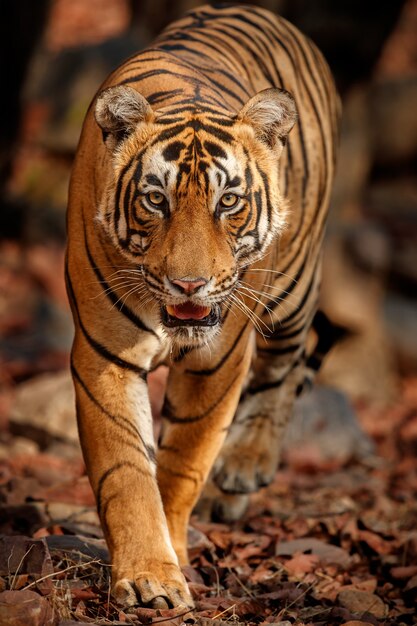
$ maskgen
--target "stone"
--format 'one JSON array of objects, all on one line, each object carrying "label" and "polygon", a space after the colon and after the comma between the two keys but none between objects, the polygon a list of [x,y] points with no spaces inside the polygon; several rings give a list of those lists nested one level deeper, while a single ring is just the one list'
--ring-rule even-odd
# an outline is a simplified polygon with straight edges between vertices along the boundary
[{"label": "stone", "polygon": [[320,561],[323,565],[338,565],[344,568],[348,568],[351,563],[351,557],[344,549],[314,538],[306,537],[277,543],[276,551],[276,555],[291,556],[297,553],[303,553],[308,552],[318,557]]},{"label": "stone", "polygon": [[372,165],[372,152],[369,128],[368,93],[366,88],[357,85],[347,94],[343,104],[343,113],[341,127],[341,139],[338,154],[338,164],[332,191],[331,208],[329,215],[329,222],[330,226],[347,217],[356,214]]},{"label": "stone", "polygon": [[351,459],[359,460],[370,455],[374,448],[372,441],[360,427],[353,409],[345,394],[335,389],[322,385],[316,385],[309,391],[303,393],[296,401],[293,416],[289,423],[284,440],[284,450],[291,453],[291,449],[300,449],[304,443],[314,447],[321,459],[345,462]]},{"label": "stone", "polygon": [[373,626],[375,625],[369,622],[365,622],[362,620],[351,620],[347,622],[345,622],[340,626]]},{"label": "stone", "polygon": [[337,597],[339,604],[353,613],[363,614],[363,613],[367,612],[379,619],[387,616],[388,608],[382,600],[377,595],[368,592],[351,589],[341,590]]},{"label": "stone", "polygon": [[393,350],[404,367],[417,367],[417,299],[407,298],[399,295],[389,294],[385,300],[383,310],[386,326]]},{"label": "stone", "polygon": [[102,539],[97,539],[89,537],[70,535],[50,535],[45,538],[45,540],[51,553],[58,552],[60,553],[67,552],[73,555],[75,553],[79,553],[90,559],[96,559],[104,563],[110,563],[110,557],[106,542]]},{"label": "stone", "polygon": [[0,444],[0,459],[3,460],[9,459],[19,455],[36,455],[39,451],[39,447],[37,443],[32,440],[25,437],[20,437],[18,436],[13,438],[11,441],[6,444]]},{"label": "stone", "polygon": [[0,593],[0,624],[7,626],[56,626],[58,620],[52,607],[45,598],[30,590],[22,590],[16,591],[8,590]]},{"label": "stone", "polygon": [[49,577],[37,583],[38,589],[43,593],[50,593],[52,589],[52,579],[50,576],[54,571],[51,558],[48,547],[44,539],[32,539],[22,536],[4,536],[0,538],[0,575],[5,576],[27,574],[31,575],[35,580],[40,578]]},{"label": "stone", "polygon": [[24,436],[37,442],[41,447],[45,447],[55,441],[66,441],[78,445],[78,434],[75,413],[75,397],[70,372],[64,371],[54,374],[43,374],[19,385],[16,392],[16,399],[11,411],[10,422],[10,427],[13,434]]},{"label": "stone", "polygon": [[370,126],[372,134],[373,153],[377,164],[391,164],[413,158],[417,151],[417,118],[415,114],[417,107],[417,76],[403,77],[399,76],[390,80],[373,81],[370,91],[369,103],[370,111]]},{"label": "stone", "polygon": [[381,312],[385,291],[381,278],[364,271],[355,265],[344,247],[341,235],[336,234],[328,240],[324,257],[323,276],[320,307],[333,323],[346,330],[345,337],[334,345],[324,360],[317,379],[321,383],[337,388],[347,394],[350,400],[363,401],[370,405],[381,407],[391,403],[397,397],[398,387],[398,373]]}]

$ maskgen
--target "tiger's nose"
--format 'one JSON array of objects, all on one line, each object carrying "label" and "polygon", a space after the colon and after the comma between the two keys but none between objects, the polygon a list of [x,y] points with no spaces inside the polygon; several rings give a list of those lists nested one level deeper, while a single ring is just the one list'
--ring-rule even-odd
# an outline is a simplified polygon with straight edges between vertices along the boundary
[{"label": "tiger's nose", "polygon": [[183,293],[190,295],[194,293],[201,287],[207,284],[208,280],[201,277],[193,279],[170,279],[170,282],[178,288]]}]

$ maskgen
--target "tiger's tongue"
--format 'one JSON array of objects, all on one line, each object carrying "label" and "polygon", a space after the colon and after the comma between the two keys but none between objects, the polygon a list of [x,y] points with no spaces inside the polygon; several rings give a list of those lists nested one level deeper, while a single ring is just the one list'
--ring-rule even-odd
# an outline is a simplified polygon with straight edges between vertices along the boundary
[{"label": "tiger's tongue", "polygon": [[185,320],[191,319],[198,320],[202,319],[209,315],[211,308],[209,307],[199,306],[194,304],[190,302],[188,302],[178,305],[167,305],[166,309],[169,315],[178,319]]}]

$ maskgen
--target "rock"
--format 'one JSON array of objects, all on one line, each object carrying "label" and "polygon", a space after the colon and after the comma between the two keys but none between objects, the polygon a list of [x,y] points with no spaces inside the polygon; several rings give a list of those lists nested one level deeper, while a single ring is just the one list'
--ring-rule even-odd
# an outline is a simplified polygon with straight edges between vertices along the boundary
[{"label": "rock", "polygon": [[[32,539],[21,536],[4,536],[0,538],[0,575],[4,576],[7,575],[28,574],[32,576],[36,579],[48,576],[54,572],[53,566],[48,547],[44,539]],[[52,578],[47,578],[36,584],[42,593],[49,593],[52,589]]]},{"label": "rock", "polygon": [[336,388],[346,393],[351,400],[362,400],[374,406],[384,406],[393,401],[397,393],[398,375],[381,313],[381,307],[384,296],[384,287],[381,279],[362,270],[353,263],[342,242],[341,235],[335,235],[328,240],[324,258],[323,277],[320,307],[334,324],[346,329],[346,336],[334,346],[324,360],[317,380]]},{"label": "rock", "polygon": [[65,620],[59,622],[58,626],[91,626],[92,622],[84,622],[69,620]]},{"label": "rock", "polygon": [[[409,240],[402,240],[400,244],[395,246],[392,257],[392,261],[391,274],[395,277],[396,281],[400,280],[404,285],[404,292],[407,285],[414,288],[417,284],[417,250],[414,239],[409,238]],[[417,228],[415,233],[417,235]]]},{"label": "rock", "polygon": [[363,220],[345,231],[345,246],[349,253],[362,270],[363,269],[372,274],[385,272],[389,269],[392,257],[391,243],[387,231],[378,224],[369,220]]},{"label": "rock", "polygon": [[417,575],[417,565],[410,565],[406,566],[398,566],[391,568],[390,573],[393,578],[398,579],[408,579],[413,577]]},{"label": "rock", "polygon": [[353,613],[364,614],[366,611],[377,618],[385,618],[388,612],[388,609],[384,602],[376,595],[368,592],[351,589],[347,589],[340,591],[337,597],[340,605]]},{"label": "rock", "polygon": [[55,615],[52,607],[45,598],[30,590],[11,591],[10,590],[0,593],[0,624],[3,626],[56,626],[58,619]]},{"label": "rock", "polygon": [[78,441],[58,441],[54,440],[46,449],[45,452],[52,456],[71,461],[79,461],[81,451],[80,446]]},{"label": "rock", "polygon": [[383,309],[386,325],[393,349],[403,366],[413,367],[417,366],[417,300],[396,295],[390,294],[385,300]]},{"label": "rock", "polygon": [[370,438],[362,431],[357,420],[354,410],[344,394],[337,390],[326,386],[315,385],[312,390],[304,393],[297,399],[294,409],[294,415],[288,426],[284,440],[284,448],[290,455],[292,449],[301,449],[304,444],[317,449],[318,457],[324,460],[336,460],[340,462],[345,462],[351,459],[362,459],[373,452],[373,444]]},{"label": "rock", "polygon": [[51,552],[51,553],[58,552],[80,553],[89,559],[95,559],[99,560],[103,563],[110,563],[110,557],[106,542],[102,539],[96,539],[89,537],[70,535],[50,535],[45,538],[45,540]]},{"label": "rock", "polygon": [[298,552],[304,553],[308,552],[319,557],[320,562],[324,565],[338,565],[344,568],[348,568],[351,563],[351,556],[342,548],[329,544],[317,539],[308,537],[282,542],[278,542],[276,549],[276,555],[291,556]]},{"label": "rock", "polygon": [[56,153],[73,154],[76,149],[83,120],[93,95],[106,76],[125,59],[140,48],[140,41],[134,40],[131,34],[125,32],[122,37],[115,37],[102,42],[88,46],[71,47],[57,54],[52,54],[44,49],[39,51],[33,64],[29,82],[26,86],[27,97],[36,100],[52,102],[53,109],[38,139],[47,149]]},{"label": "rock", "polygon": [[47,518],[44,511],[45,507],[43,503],[34,502],[32,503],[6,505],[2,504],[0,511],[0,533],[8,535],[22,534],[31,535],[37,530],[47,524]]},{"label": "rock", "polygon": [[96,510],[82,505],[70,504],[62,502],[49,502],[47,506],[47,511],[52,524],[58,524],[64,520],[73,522],[75,524],[87,524],[93,526],[100,526],[99,518]]},{"label": "rock", "polygon": [[413,158],[417,151],[417,118],[415,114],[417,107],[417,76],[408,76],[384,81],[380,80],[372,83],[369,100],[373,150],[374,157],[378,164],[391,164]]},{"label": "rock", "polygon": [[23,435],[36,441],[42,448],[55,441],[67,441],[78,445],[78,434],[75,416],[75,398],[72,381],[69,372],[60,372],[56,374],[44,374],[19,385],[16,394],[16,400],[11,412],[10,421],[10,427],[13,434]]},{"label": "rock", "polygon": [[331,210],[329,216],[330,225],[339,220],[356,213],[372,166],[371,155],[372,149],[369,120],[368,95],[368,90],[362,86],[355,86],[347,95],[343,103],[343,110],[340,147],[338,153],[338,164],[332,191]]},{"label": "rock", "polygon": [[39,447],[37,443],[32,440],[25,437],[20,437],[16,436],[18,437],[13,437],[10,443],[4,444],[0,444],[0,459],[3,460],[9,459],[15,456],[22,455],[36,455],[39,451]]},{"label": "rock", "polygon": [[365,200],[367,214],[381,225],[386,227],[393,237],[402,236],[406,236],[416,232],[417,226],[417,187],[414,181],[409,179],[398,179],[396,180],[381,181],[373,184],[367,189]]},{"label": "rock", "polygon": [[408,603],[412,605],[416,603],[417,601],[417,575],[413,575],[407,583],[404,592],[405,597]]}]

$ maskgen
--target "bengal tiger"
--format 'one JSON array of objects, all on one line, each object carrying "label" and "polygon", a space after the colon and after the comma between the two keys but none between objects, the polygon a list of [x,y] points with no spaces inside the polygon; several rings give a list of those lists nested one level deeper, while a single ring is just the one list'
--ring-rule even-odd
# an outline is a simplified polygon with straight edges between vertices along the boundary
[{"label": "bengal tiger", "polygon": [[[209,475],[223,492],[245,494],[271,482],[277,467],[280,441],[305,373],[307,354],[306,341],[317,306],[322,245],[334,167],[338,130],[339,102],[328,66],[317,48],[290,23],[261,8],[223,3],[197,8],[166,28],[149,47],[130,58],[110,75],[93,101],[86,116],[72,174],[69,197],[66,283],[76,327],[71,359],[82,451],[112,559],[112,588],[115,598],[126,607],[140,603],[152,607],[193,607],[193,602],[180,566],[187,563],[187,527],[190,514]],[[154,443],[146,376],[162,362],[170,367],[158,450]]]}]

